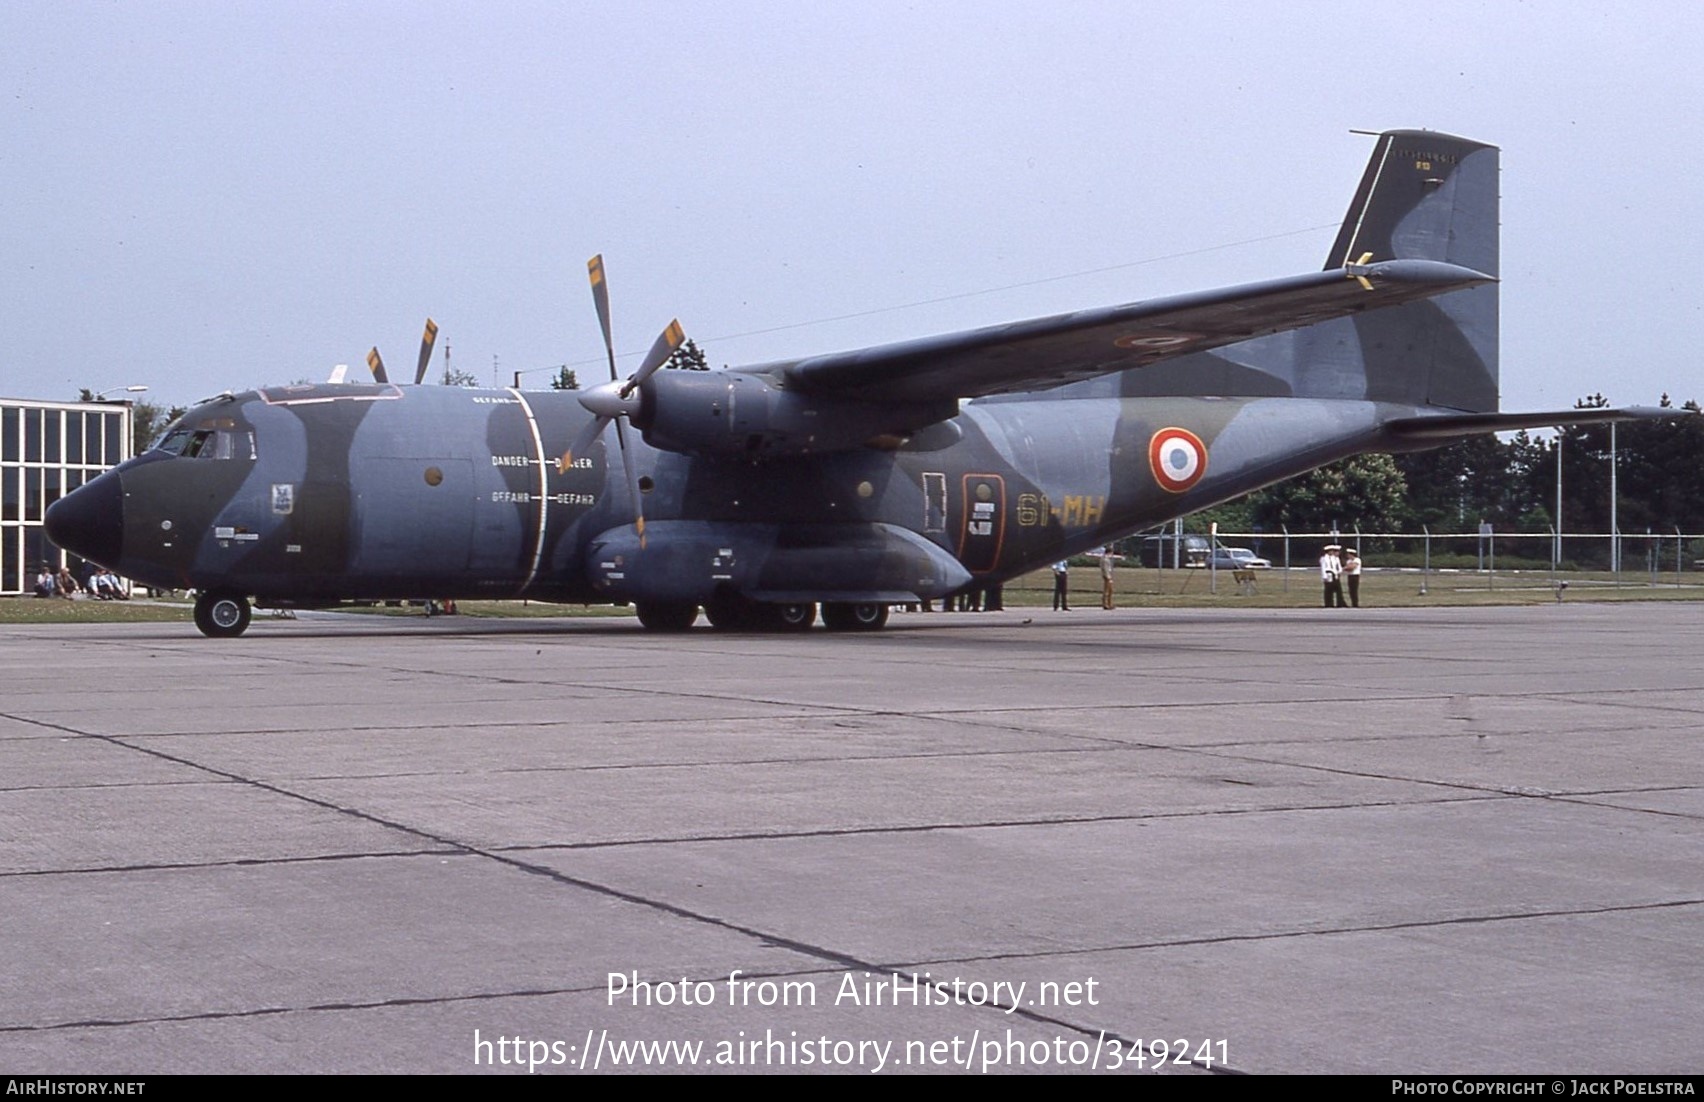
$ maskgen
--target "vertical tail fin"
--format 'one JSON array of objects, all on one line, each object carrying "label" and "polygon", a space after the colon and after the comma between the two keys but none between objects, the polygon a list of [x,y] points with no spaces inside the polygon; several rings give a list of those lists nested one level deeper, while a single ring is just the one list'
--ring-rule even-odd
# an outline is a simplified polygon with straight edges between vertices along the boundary
[{"label": "vertical tail fin", "polygon": [[[1431,131],[1395,130],[1381,134],[1326,263],[1328,269],[1359,261],[1413,258],[1444,261],[1498,275],[1498,148],[1478,142]],[[1493,284],[1418,303],[1369,313],[1352,321],[1368,398],[1486,413],[1498,409],[1498,290]],[[1346,330],[1340,325],[1319,327],[1316,338],[1342,337]]]},{"label": "vertical tail fin", "polygon": [[[1236,397],[1278,396],[1377,401],[1478,413],[1498,410],[1498,289],[1493,283],[1399,306],[1378,309],[1163,362],[1118,375],[1120,396],[1205,395]],[[1478,142],[1423,130],[1393,130],[1381,135],[1325,264],[1328,271],[1354,262],[1412,258],[1449,262],[1495,276],[1498,272],[1498,148]]]},{"label": "vertical tail fin", "polygon": [[1381,134],[1326,263],[1327,270],[1344,266],[1368,254],[1371,261],[1410,258],[1445,261],[1497,276],[1497,173],[1498,149],[1482,143],[1430,131],[1398,130]]}]

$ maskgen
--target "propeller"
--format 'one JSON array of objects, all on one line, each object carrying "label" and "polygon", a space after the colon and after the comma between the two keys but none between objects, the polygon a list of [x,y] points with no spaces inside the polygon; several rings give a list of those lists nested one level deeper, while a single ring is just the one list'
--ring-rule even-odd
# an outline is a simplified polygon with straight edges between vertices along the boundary
[{"label": "propeller", "polygon": [[[415,381],[415,385],[420,385],[424,380],[438,332],[438,325],[429,317],[425,324]],[[379,351],[375,346],[368,352],[367,361],[370,370],[376,382],[383,384],[390,381]]]},{"label": "propeller", "polygon": [[601,254],[588,261],[588,271],[610,369],[611,380],[582,392],[579,402],[596,416],[570,444],[557,465],[560,474],[572,465],[574,457],[587,452],[611,421],[615,423],[617,438],[635,514],[635,529],[644,548],[644,520],[637,473],[627,439],[628,424],[641,405],[640,388],[669,358],[685,339],[678,320],[672,321],[652,346],[636,372],[624,382],[620,380],[615,361],[607,287]]},{"label": "propeller", "polygon": [[415,385],[420,385],[424,380],[438,332],[438,326],[429,316],[426,320],[421,346],[415,381]]}]

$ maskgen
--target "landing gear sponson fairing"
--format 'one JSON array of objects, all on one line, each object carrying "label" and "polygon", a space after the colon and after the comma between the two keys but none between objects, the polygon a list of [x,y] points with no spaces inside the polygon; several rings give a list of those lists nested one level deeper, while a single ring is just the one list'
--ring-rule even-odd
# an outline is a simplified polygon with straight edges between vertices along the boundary
[{"label": "landing gear sponson fairing", "polygon": [[[810,627],[818,605],[830,629],[880,628],[890,606],[992,583],[1355,453],[1426,448],[1487,431],[1646,415],[1645,410],[1497,413],[1498,149],[1436,132],[1394,130],[1381,136],[1323,272],[847,352],[708,372],[654,370],[680,336],[674,326],[636,373],[585,392],[352,384],[275,387],[220,397],[194,407],[152,448],[56,502],[45,518],[54,543],[152,586],[198,589],[197,623],[207,635],[238,635],[248,626],[250,598],[262,606],[315,607],[353,599],[526,598],[557,602],[632,603],[647,629],[684,630],[703,607],[717,626],[783,630]],[[607,344],[610,317],[600,261],[593,260],[593,287]]]}]

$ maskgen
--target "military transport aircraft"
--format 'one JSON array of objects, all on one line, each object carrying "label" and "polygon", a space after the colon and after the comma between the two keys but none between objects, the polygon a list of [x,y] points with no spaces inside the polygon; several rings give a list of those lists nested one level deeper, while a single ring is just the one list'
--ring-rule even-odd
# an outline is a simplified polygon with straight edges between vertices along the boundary
[{"label": "military transport aircraft", "polygon": [[591,261],[593,293],[610,359],[611,381],[583,392],[393,385],[374,354],[375,382],[282,386],[219,396],[195,406],[150,449],[54,503],[45,520],[55,544],[153,586],[197,589],[196,623],[210,637],[242,634],[253,602],[264,607],[324,607],[355,599],[524,598],[561,602],[632,603],[646,629],[684,631],[703,609],[715,627],[796,631],[821,618],[830,630],[883,627],[890,606],[992,583],[1355,453],[1423,449],[1489,431],[1671,414],[1639,409],[1498,412],[1498,149],[1441,133],[1402,129],[1381,134],[1323,271],[857,350],[706,372],[658,370],[682,336],[672,324],[629,379],[616,374],[602,259]]}]

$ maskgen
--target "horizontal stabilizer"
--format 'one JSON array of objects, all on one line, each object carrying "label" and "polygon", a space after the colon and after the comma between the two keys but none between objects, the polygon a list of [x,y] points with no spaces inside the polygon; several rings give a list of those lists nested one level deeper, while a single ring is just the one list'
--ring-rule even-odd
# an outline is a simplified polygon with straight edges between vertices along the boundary
[{"label": "horizontal stabilizer", "polygon": [[1695,415],[1695,411],[1669,407],[1624,407],[1619,409],[1603,408],[1573,408],[1559,411],[1512,413],[1453,414],[1399,418],[1385,422],[1381,427],[1386,433],[1411,441],[1440,441],[1489,433],[1584,424],[1636,421],[1671,420]]}]

